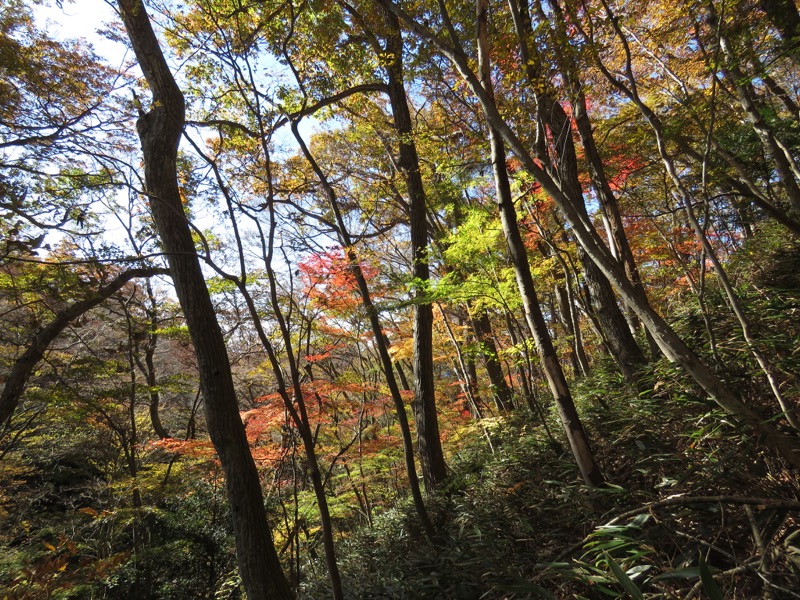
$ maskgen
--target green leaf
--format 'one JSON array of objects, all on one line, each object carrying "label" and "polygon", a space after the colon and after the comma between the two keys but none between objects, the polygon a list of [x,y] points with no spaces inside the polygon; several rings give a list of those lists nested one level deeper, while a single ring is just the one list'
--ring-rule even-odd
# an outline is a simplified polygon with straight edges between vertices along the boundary
[{"label": "green leaf", "polygon": [[626,593],[630,595],[635,600],[644,600],[643,594],[622,568],[611,556],[606,553],[604,553],[607,563],[618,582],[621,584]]},{"label": "green leaf", "polygon": [[650,514],[647,513],[639,515],[630,522],[630,526],[639,528],[642,526],[651,518]]},{"label": "green leaf", "polygon": [[507,592],[518,594],[525,594],[532,598],[544,600],[556,600],[556,597],[546,589],[527,580],[517,575],[513,577],[515,583],[497,586],[498,589]]},{"label": "green leaf", "polygon": [[724,600],[723,595],[714,579],[710,568],[706,563],[702,553],[702,551],[699,556],[699,571],[703,589],[710,600]]},{"label": "green leaf", "polygon": [[700,577],[700,571],[698,567],[689,567],[686,568],[665,572],[653,578],[651,581],[675,579],[695,579]]}]

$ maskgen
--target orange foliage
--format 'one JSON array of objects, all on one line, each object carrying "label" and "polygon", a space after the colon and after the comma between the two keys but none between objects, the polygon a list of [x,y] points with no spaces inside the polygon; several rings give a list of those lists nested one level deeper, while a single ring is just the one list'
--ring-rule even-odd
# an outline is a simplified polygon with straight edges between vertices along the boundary
[{"label": "orange foliage", "polygon": [[618,192],[623,190],[629,177],[646,166],[640,155],[630,153],[628,148],[624,148],[618,145],[608,144],[611,151],[605,162],[609,185],[614,192]]},{"label": "orange foliage", "polygon": [[[314,255],[299,264],[299,270],[302,276],[306,290],[310,298],[326,309],[337,311],[351,311],[359,306],[361,301],[355,276],[349,259],[341,247],[335,247]],[[359,266],[365,278],[369,280],[374,277],[378,270],[371,265],[360,263]]]},{"label": "orange foliage", "polygon": [[215,449],[209,440],[165,438],[165,439],[152,441],[150,445],[184,456],[197,458],[216,459],[216,454]]}]

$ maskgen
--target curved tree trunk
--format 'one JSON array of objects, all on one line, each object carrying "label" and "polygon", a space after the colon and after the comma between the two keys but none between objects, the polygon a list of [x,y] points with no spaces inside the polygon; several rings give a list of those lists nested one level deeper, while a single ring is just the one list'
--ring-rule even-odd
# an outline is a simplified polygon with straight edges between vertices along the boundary
[{"label": "curved tree trunk", "polygon": [[177,180],[177,152],[185,121],[184,99],[164,58],[141,0],[119,0],[120,12],[137,58],[153,95],[151,110],[142,113],[137,123],[145,165],[145,182],[151,211],[168,259],[177,295],[183,310],[197,356],[208,430],[224,471],[228,501],[233,521],[240,575],[248,600],[289,599],[293,596],[281,567],[267,522],[258,473],[250,451],[241,419],[225,343],[216,317],[184,211]]}]

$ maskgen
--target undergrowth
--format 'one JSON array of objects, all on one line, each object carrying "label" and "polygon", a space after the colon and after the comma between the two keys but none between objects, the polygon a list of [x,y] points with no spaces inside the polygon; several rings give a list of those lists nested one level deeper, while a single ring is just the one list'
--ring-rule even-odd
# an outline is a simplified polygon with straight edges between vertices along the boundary
[{"label": "undergrowth", "polygon": [[[577,388],[595,450],[608,479],[608,487],[594,490],[583,485],[569,454],[555,450],[531,417],[508,417],[493,423],[491,435],[494,454],[484,438],[451,458],[452,473],[448,488],[428,501],[440,535],[436,545],[426,543],[409,502],[379,516],[371,529],[363,529],[340,543],[341,565],[348,597],[368,599],[632,598],[793,598],[800,587],[800,529],[797,522],[798,483],[771,454],[750,444],[749,437],[730,424],[711,404],[683,389],[638,395],[629,390],[607,395],[602,405],[592,399],[592,380]],[[326,580],[311,578],[301,586],[301,598],[326,598]],[[659,382],[676,375],[664,364],[650,375]],[[641,511],[614,522],[615,518],[637,508]]]}]

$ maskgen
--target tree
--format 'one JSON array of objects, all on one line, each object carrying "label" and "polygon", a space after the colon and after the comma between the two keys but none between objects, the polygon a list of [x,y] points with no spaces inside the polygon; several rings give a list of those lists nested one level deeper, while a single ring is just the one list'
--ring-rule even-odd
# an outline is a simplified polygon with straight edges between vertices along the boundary
[{"label": "tree", "polygon": [[153,95],[152,107],[140,116],[137,125],[145,161],[145,184],[153,217],[166,252],[177,294],[182,307],[197,355],[205,404],[206,424],[226,474],[226,486],[236,534],[237,554],[243,585],[250,600],[293,597],[273,545],[264,510],[259,479],[241,422],[226,349],[204,279],[182,203],[177,176],[177,151],[184,125],[184,98],[170,71],[151,26],[143,3],[136,0],[120,0],[119,8],[135,53]]},{"label": "tree", "polygon": [[[514,268],[528,326],[536,344],[544,371],[574,457],[584,480],[588,485],[597,486],[603,484],[604,478],[595,462],[585,433],[577,413],[570,391],[542,313],[531,273],[526,251],[517,224],[517,218],[506,168],[506,157],[504,144],[497,130],[490,124],[488,128],[491,148],[492,168],[495,181],[498,205],[503,229]],[[483,89],[491,99],[494,93],[491,79],[491,67],[488,52],[488,26],[487,3],[483,0],[477,2],[479,70]]]},{"label": "tree", "polygon": [[419,453],[426,490],[430,492],[443,484],[447,474],[439,432],[435,398],[432,349],[433,321],[432,305],[426,295],[430,279],[428,241],[428,210],[416,146],[412,139],[414,135],[403,77],[403,43],[398,18],[389,12],[386,17],[388,30],[385,48],[388,92],[399,146],[398,167],[405,179],[409,201],[412,271],[415,284],[413,342],[414,346],[413,365],[415,401],[414,406]]}]

